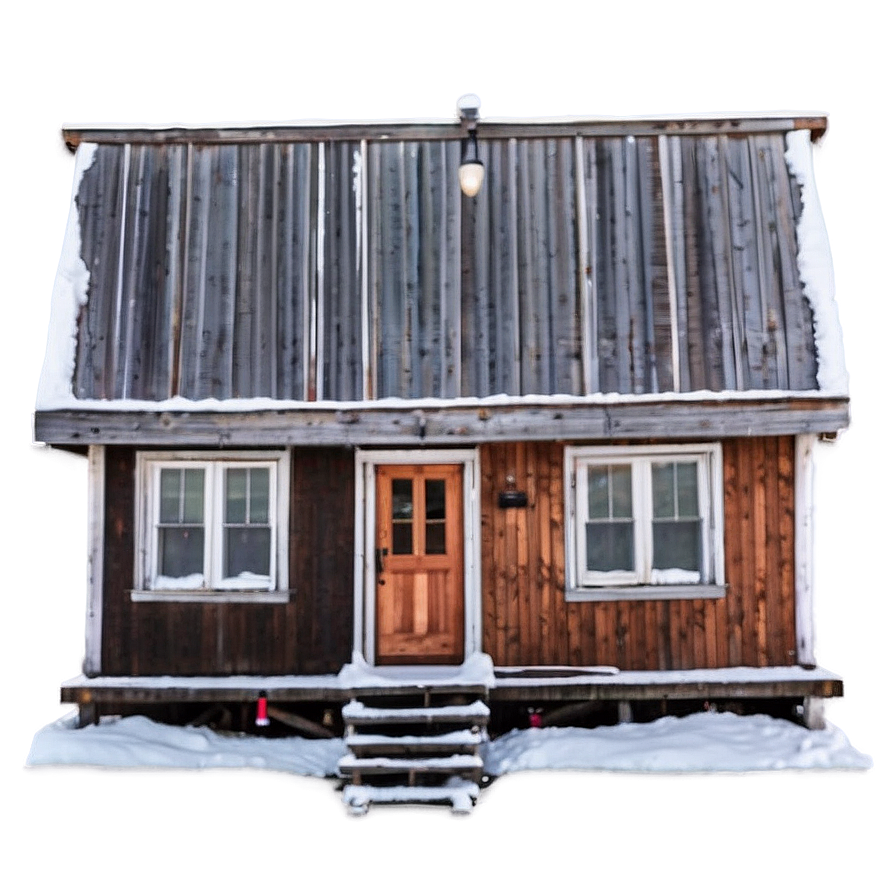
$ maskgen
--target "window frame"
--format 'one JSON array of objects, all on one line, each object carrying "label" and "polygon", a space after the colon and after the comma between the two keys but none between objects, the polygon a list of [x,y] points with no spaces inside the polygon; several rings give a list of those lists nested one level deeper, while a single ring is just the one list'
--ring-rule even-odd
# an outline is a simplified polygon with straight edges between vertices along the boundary
[{"label": "window frame", "polygon": [[[148,451],[137,453],[136,491],[135,587],[130,594],[133,601],[161,601],[192,602],[197,601],[283,603],[289,601],[288,576],[289,451],[239,451],[217,452]],[[166,469],[202,469],[206,471],[204,494],[203,582],[201,587],[179,586],[161,576],[158,565],[161,471]],[[269,568],[271,572],[266,581],[248,583],[238,577],[226,577],[223,569],[226,513],[225,477],[228,470],[237,468],[269,469],[268,517],[271,531]]]},{"label": "window frame", "polygon": [[[666,599],[711,599],[725,597],[724,570],[724,496],[722,472],[722,452],[720,443],[675,444],[622,446],[569,446],[565,449],[564,470],[566,513],[566,600],[571,601]],[[696,462],[698,509],[701,521],[701,569],[699,582],[675,581],[674,576],[662,583],[653,563],[652,468],[655,463]],[[589,520],[587,479],[589,466],[604,465],[627,465],[631,467],[634,570],[599,572],[585,568],[585,523]]]}]

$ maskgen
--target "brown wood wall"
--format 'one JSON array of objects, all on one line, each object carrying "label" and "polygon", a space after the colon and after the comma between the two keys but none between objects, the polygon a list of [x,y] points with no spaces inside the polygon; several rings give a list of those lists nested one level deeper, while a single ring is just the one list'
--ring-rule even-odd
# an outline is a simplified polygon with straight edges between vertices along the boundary
[{"label": "brown wood wall", "polygon": [[134,571],[134,477],[136,453],[132,448],[106,448],[106,490],[102,675],[312,674],[338,671],[352,657],[353,569],[351,558],[354,530],[352,508],[354,465],[352,452],[339,449],[298,449],[293,452],[290,517],[290,588],[294,591],[288,604],[134,603],[130,600]]},{"label": "brown wood wall", "polygon": [[[795,660],[794,493],[794,439],[783,437],[724,441],[725,579],[729,586],[727,597],[719,600],[630,601],[566,603],[564,591],[563,445],[555,443],[490,444],[482,447],[482,556],[483,648],[498,665],[612,665],[631,670],[679,669],[733,666],[791,665]],[[510,473],[530,497],[530,506],[522,509],[498,509],[498,495]]]}]

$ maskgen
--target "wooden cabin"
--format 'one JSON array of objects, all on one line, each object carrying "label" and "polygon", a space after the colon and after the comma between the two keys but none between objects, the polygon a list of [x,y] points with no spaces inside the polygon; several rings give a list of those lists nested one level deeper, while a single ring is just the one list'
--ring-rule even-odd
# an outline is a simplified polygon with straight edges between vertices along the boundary
[{"label": "wooden cabin", "polygon": [[[90,491],[90,565],[85,674],[63,686],[62,699],[79,705],[85,722],[105,713],[141,711],[183,721],[217,705],[250,726],[262,691],[275,714],[340,732],[338,709],[361,693],[402,694],[453,680],[471,686],[499,728],[543,720],[615,721],[719,705],[793,713],[817,725],[820,698],[842,695],[842,680],[815,665],[812,624],[812,454],[814,442],[848,426],[849,404],[827,243],[812,173],[812,147],[827,128],[824,117],[489,122],[467,109],[456,122],[300,125],[238,128],[66,129],[62,136],[75,155],[74,189],[35,421],[36,440],[87,455]],[[485,175],[476,196],[461,193],[457,168],[472,149]]]}]

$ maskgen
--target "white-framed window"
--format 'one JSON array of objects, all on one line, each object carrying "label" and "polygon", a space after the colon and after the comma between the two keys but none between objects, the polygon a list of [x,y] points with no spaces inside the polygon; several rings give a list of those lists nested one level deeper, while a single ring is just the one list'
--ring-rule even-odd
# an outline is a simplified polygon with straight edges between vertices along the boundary
[{"label": "white-framed window", "polygon": [[568,447],[566,451],[567,563],[567,598],[571,600],[635,599],[724,597],[722,456],[719,443],[649,446]]},{"label": "white-framed window", "polygon": [[134,600],[287,600],[288,458],[287,452],[140,452],[137,459],[137,541]]}]

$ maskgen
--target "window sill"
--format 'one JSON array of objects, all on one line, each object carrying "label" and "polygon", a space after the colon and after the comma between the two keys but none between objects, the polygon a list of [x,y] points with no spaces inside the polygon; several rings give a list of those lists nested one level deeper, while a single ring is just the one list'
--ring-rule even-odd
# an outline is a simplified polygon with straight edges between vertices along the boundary
[{"label": "window sill", "polygon": [[172,590],[168,591],[134,590],[130,592],[132,602],[159,602],[228,604],[233,603],[283,604],[290,602],[290,591],[209,591]]},{"label": "window sill", "polygon": [[639,600],[720,599],[726,597],[727,585],[665,585],[574,588],[566,591],[566,602],[599,602],[604,601]]}]

